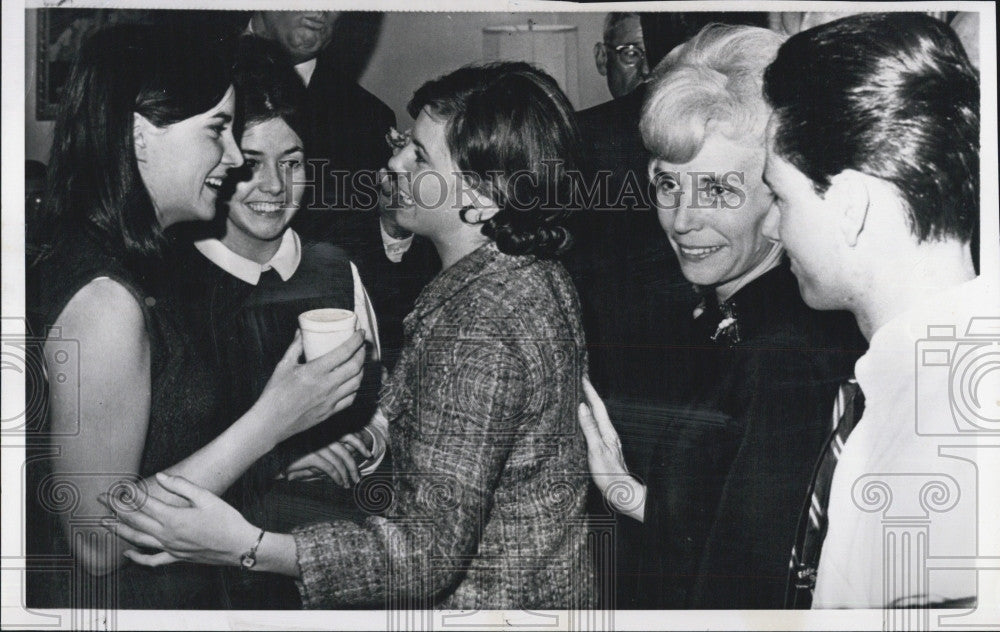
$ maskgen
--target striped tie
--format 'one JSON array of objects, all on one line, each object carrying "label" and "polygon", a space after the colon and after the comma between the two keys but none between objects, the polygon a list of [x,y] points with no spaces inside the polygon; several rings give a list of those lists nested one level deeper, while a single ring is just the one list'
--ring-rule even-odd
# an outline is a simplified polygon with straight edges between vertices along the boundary
[{"label": "striped tie", "polygon": [[816,573],[822,545],[828,527],[827,512],[831,484],[835,468],[848,437],[863,413],[864,407],[864,395],[853,377],[841,385],[832,413],[833,427],[816,467],[809,489],[808,504],[803,508],[796,539],[789,564],[789,577],[786,606],[790,608],[810,608],[816,580]]}]

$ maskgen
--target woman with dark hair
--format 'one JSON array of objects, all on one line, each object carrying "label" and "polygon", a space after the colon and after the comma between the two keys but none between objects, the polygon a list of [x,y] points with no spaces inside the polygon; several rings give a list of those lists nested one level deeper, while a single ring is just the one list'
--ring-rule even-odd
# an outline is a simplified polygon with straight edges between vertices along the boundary
[{"label": "woman with dark hair", "polygon": [[158,485],[151,475],[164,470],[183,474],[220,493],[255,460],[279,442],[350,404],[361,378],[361,336],[311,363],[297,364],[302,344],[297,340],[288,349],[259,400],[236,421],[218,416],[216,377],[197,349],[166,281],[168,240],[163,231],[182,222],[212,219],[226,171],[244,163],[232,135],[234,96],[225,46],[197,37],[148,27],[118,26],[97,32],[83,45],[66,87],[56,125],[40,243],[45,249],[28,271],[28,313],[33,330],[47,336],[38,361],[45,375],[28,398],[47,402],[32,421],[48,454],[29,462],[29,559],[62,559],[73,568],[46,573],[40,564],[29,570],[29,605],[89,606],[91,599],[107,599],[104,607],[141,608],[223,607],[217,576],[196,568],[150,569],[126,564],[124,543],[100,529],[96,519],[112,515],[122,499],[181,502]]},{"label": "woman with dark hair", "polygon": [[420,87],[409,106],[417,119],[411,136],[389,163],[400,180],[399,224],[433,242],[445,269],[422,293],[406,322],[407,344],[382,394],[379,409],[388,420],[393,469],[391,478],[364,478],[355,497],[373,513],[364,523],[338,521],[314,524],[285,535],[260,530],[214,496],[178,476],[160,482],[190,500],[190,508],[173,507],[155,500],[123,516],[117,533],[139,545],[165,549],[162,554],[129,556],[152,565],[181,560],[251,568],[296,576],[305,607],[324,608],[343,606],[481,608],[577,608],[592,604],[591,570],[584,519],[585,447],[575,419],[579,380],[587,369],[577,298],[566,271],[552,258],[570,245],[570,236],[561,223],[568,211],[569,169],[574,168],[578,137],[570,105],[552,78],[522,62],[463,68]]},{"label": "woman with dark hair", "polygon": [[[176,273],[182,295],[209,352],[224,375],[226,407],[233,412],[247,409],[256,401],[296,331],[298,314],[316,308],[341,308],[354,311],[372,349],[372,361],[379,360],[379,343],[375,314],[356,267],[341,248],[302,238],[288,226],[298,212],[307,183],[303,143],[304,87],[285,51],[273,41],[250,36],[240,38],[234,77],[237,130],[245,165],[231,171],[226,181],[231,192],[218,218],[221,229],[218,237],[200,239],[178,253]],[[359,437],[349,436],[293,467],[293,478],[307,475],[307,469],[324,471],[342,487],[357,481],[357,472],[344,443],[367,453]],[[292,454],[301,457],[301,447],[315,446],[315,439],[340,429],[330,440],[337,439],[361,417],[366,423],[374,412],[352,405],[350,416],[338,415],[338,421],[300,434],[283,451],[285,461],[272,459],[266,468],[272,478]],[[367,389],[374,400],[379,371],[372,370],[376,382]]]},{"label": "woman with dark hair", "polygon": [[[352,407],[284,442],[260,459],[224,496],[249,519],[269,528],[287,528],[302,521],[318,495],[330,501],[329,516],[347,516],[355,506],[351,493],[330,487],[327,480],[347,489],[377,467],[386,449],[385,418],[373,416],[379,383],[379,340],[375,313],[357,269],[345,251],[330,244],[302,237],[289,226],[298,211],[308,184],[303,140],[305,88],[284,48],[273,41],[249,36],[240,37],[234,73],[236,133],[244,159],[243,167],[230,171],[226,184],[227,197],[215,223],[192,226],[195,231],[212,230],[218,234],[179,248],[171,268],[198,344],[213,361],[221,383],[220,408],[235,418],[258,399],[298,328],[298,315],[311,309],[336,308],[353,311],[372,351],[365,379]],[[250,578],[238,571],[228,574],[233,581],[229,596],[234,607],[265,608],[299,607],[298,595],[291,580],[267,574]]]},{"label": "woman with dark hair", "polygon": [[838,383],[848,376],[863,343],[848,314],[815,312],[804,304],[780,243],[764,235],[765,222],[776,213],[771,192],[763,178],[766,127],[770,111],[761,94],[762,74],[782,43],[781,35],[759,27],[710,25],[666,57],[654,74],[639,126],[650,153],[650,178],[655,186],[659,218],[686,278],[698,287],[703,302],[694,312],[690,348],[677,350],[688,373],[665,387],[670,404],[663,418],[651,463],[636,478],[627,470],[618,436],[597,393],[586,383],[587,405],[581,405],[580,421],[586,431],[593,480],[616,510],[643,523],[625,549],[642,551],[642,558],[622,576],[643,578],[618,602],[639,607],[676,608],[782,608],[788,561],[794,541],[802,496],[828,431]]}]

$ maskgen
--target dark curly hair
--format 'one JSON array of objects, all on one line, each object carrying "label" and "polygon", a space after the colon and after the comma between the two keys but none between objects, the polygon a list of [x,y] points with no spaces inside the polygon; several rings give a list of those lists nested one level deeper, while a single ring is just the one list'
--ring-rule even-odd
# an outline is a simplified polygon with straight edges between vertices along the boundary
[{"label": "dark curly hair", "polygon": [[566,251],[572,245],[572,237],[565,224],[574,208],[571,174],[575,172],[579,163],[580,137],[572,106],[551,76],[525,62],[500,62],[465,67],[426,83],[416,91],[406,109],[415,119],[424,108],[433,116],[446,119],[446,141],[452,157],[472,188],[493,200],[500,210],[482,225],[482,232],[496,243],[501,252],[518,255],[530,254],[543,258],[552,258]]},{"label": "dark curly hair", "polygon": [[305,118],[306,88],[296,71],[289,55],[277,42],[251,35],[246,35],[239,38],[236,54],[233,83],[236,90],[234,133],[238,139],[245,129],[272,119],[281,118],[301,138],[305,138]]}]

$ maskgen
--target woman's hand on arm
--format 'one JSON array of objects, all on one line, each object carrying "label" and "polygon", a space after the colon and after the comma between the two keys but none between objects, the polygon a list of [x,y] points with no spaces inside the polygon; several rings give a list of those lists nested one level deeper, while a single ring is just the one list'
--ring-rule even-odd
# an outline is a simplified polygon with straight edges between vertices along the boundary
[{"label": "woman's hand on arm", "polygon": [[629,473],[624,458],[619,437],[613,426],[603,402],[587,378],[583,377],[583,388],[587,402],[579,404],[578,413],[578,420],[587,442],[589,467],[594,481],[604,497],[616,511],[627,515],[641,522],[644,518],[645,508],[646,488],[641,482]]},{"label": "woman's hand on arm", "polygon": [[[52,381],[49,388],[51,422],[61,453],[53,462],[53,474],[57,481],[66,481],[80,495],[76,515],[106,515],[97,498],[126,479],[135,482],[145,443],[151,404],[150,346],[143,312],[133,294],[113,279],[97,279],[78,291],[55,321],[61,336],[49,339],[45,346],[46,362],[53,367],[68,340],[79,347],[80,383]],[[181,475],[219,494],[230,486],[250,465],[278,443],[350,406],[361,381],[364,357],[363,334],[358,332],[340,347],[308,363],[298,363],[303,347],[298,334],[275,370],[257,403],[228,429],[202,449],[166,470],[172,474]],[[124,558],[98,528],[97,537],[76,539],[80,544],[74,554],[88,572],[102,575],[118,567]],[[151,479],[137,484],[150,495],[173,505],[181,502]]]},{"label": "woman's hand on arm", "polygon": [[[227,566],[240,566],[242,555],[251,549],[262,531],[251,524],[235,509],[213,494],[183,478],[160,474],[155,477],[164,489],[185,501],[186,507],[173,506],[152,498],[134,506],[118,503],[117,522],[109,518],[102,519],[102,525],[137,546],[162,550],[153,554],[145,554],[132,550],[125,554],[131,560],[142,565],[157,566],[181,560],[194,563]],[[267,532],[257,548],[254,569],[281,573],[294,576],[298,573],[293,538]]]}]

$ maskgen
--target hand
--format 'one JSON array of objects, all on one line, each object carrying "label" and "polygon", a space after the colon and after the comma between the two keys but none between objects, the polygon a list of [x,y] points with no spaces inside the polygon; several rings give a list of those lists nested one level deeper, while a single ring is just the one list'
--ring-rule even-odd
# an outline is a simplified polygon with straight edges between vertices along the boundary
[{"label": "hand", "polygon": [[298,360],[302,353],[301,332],[296,331],[294,340],[276,367],[255,406],[264,413],[259,431],[268,433],[276,444],[317,424],[351,405],[362,380],[365,355],[363,330],[356,332],[343,344],[324,355],[302,364]]},{"label": "hand", "polygon": [[589,467],[595,483],[605,498],[615,510],[643,521],[646,489],[644,485],[628,472],[622,451],[619,437],[611,422],[604,404],[588,379],[583,377],[583,388],[587,402],[579,405],[578,420],[587,442]]},{"label": "hand", "polygon": [[[101,519],[102,526],[137,546],[148,548],[161,549],[161,553],[145,554],[132,550],[125,551],[124,555],[134,562],[147,566],[159,566],[180,560],[203,564],[239,566],[241,555],[251,547],[259,534],[259,529],[253,526],[235,509],[210,492],[183,478],[158,473],[155,478],[165,490],[185,499],[188,507],[180,507],[166,504],[150,496],[141,504],[122,509],[118,501],[117,522],[110,518]],[[112,508],[105,494],[100,501]]]},{"label": "hand", "polygon": [[372,454],[370,446],[366,444],[366,438],[370,443],[372,439],[371,434],[363,430],[356,433],[346,434],[338,440],[293,462],[284,472],[285,477],[290,481],[308,479],[320,474],[325,474],[341,487],[349,488],[360,480],[357,454],[361,457],[361,461],[371,458]]}]

